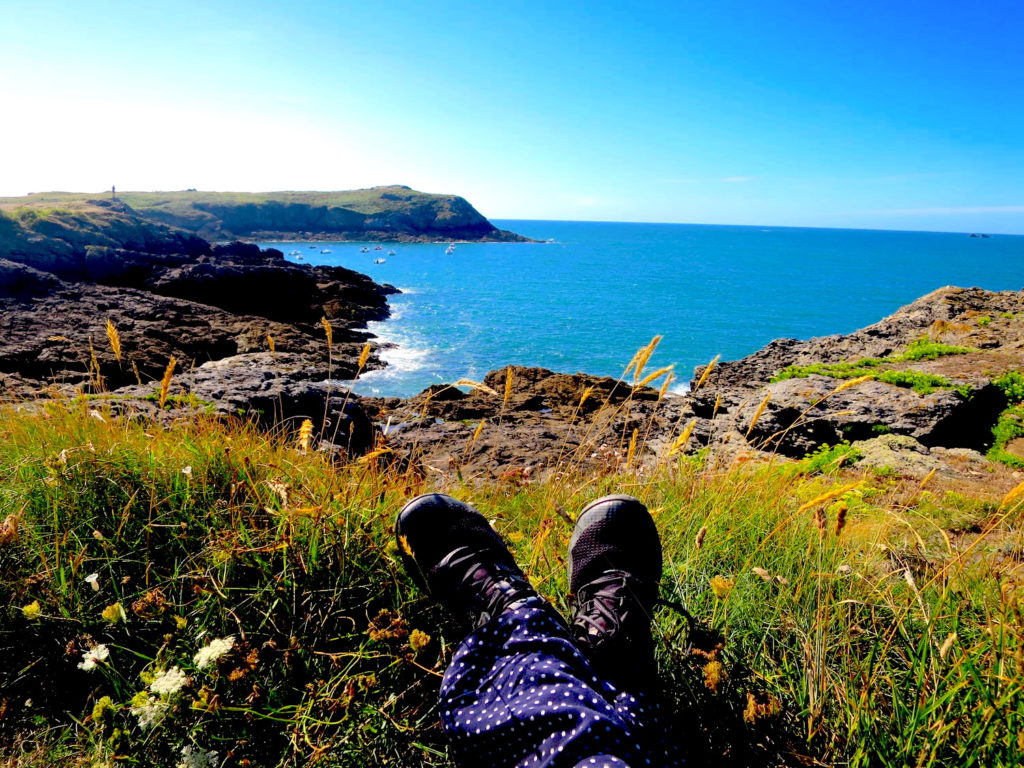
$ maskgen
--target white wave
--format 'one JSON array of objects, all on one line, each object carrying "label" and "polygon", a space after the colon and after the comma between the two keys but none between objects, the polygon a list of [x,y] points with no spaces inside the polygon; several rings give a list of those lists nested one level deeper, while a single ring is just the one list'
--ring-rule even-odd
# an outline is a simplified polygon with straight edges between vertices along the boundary
[{"label": "white wave", "polygon": [[435,353],[435,349],[428,347],[416,347],[388,338],[389,343],[397,345],[380,350],[380,358],[388,364],[385,369],[367,372],[362,378],[391,373],[392,375],[422,370],[428,365],[429,361]]}]

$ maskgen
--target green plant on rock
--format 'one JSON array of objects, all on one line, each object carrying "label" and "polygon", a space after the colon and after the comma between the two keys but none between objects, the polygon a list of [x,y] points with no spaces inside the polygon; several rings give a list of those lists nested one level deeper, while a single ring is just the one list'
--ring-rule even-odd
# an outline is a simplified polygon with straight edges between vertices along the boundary
[{"label": "green plant on rock", "polygon": [[976,348],[944,344],[921,338],[912,342],[902,353],[884,358],[871,357],[849,362],[831,363],[814,363],[800,366],[796,365],[787,366],[769,380],[774,382],[795,378],[805,378],[811,375],[819,375],[837,379],[848,379],[866,375],[874,375],[877,380],[899,386],[911,388],[922,394],[930,394],[939,389],[954,389],[967,398],[970,394],[970,388],[964,385],[956,386],[947,377],[910,370],[878,370],[882,364],[931,360],[944,356],[977,352]]},{"label": "green plant on rock", "polygon": [[912,342],[903,353],[892,358],[894,361],[907,362],[936,359],[945,356],[972,353],[980,350],[970,347],[944,344],[921,338]]},{"label": "green plant on rock", "polygon": [[787,366],[769,380],[773,382],[796,378],[805,378],[811,375],[819,375],[837,379],[849,379],[872,373],[884,360],[880,358],[863,358],[854,362],[844,362],[832,364],[816,363],[801,366],[797,365]]},{"label": "green plant on rock", "polygon": [[956,389],[965,395],[966,391],[953,385],[951,380],[943,376],[912,370],[886,370],[881,372],[876,376],[877,380],[897,386],[908,387],[921,394],[930,394],[939,389]]},{"label": "green plant on rock", "polygon": [[992,383],[1003,392],[1011,403],[1018,403],[1024,401],[1024,375],[1019,371],[1009,371],[993,379]]},{"label": "green plant on rock", "polygon": [[994,461],[998,461],[1013,467],[1024,469],[1024,458],[1013,454],[1007,450],[1007,446],[1014,440],[1024,436],[1024,404],[1009,407],[1001,413],[992,431],[994,441],[992,446],[987,453],[987,457]]},{"label": "green plant on rock", "polygon": [[852,465],[861,458],[862,453],[847,440],[834,445],[823,444],[803,458],[800,463],[801,469],[807,473],[816,473],[827,474],[834,473],[844,467]]}]

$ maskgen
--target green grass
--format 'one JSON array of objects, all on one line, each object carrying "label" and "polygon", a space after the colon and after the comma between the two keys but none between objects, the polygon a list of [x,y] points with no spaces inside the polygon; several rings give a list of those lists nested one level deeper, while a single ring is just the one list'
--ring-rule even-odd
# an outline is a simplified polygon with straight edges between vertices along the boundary
[{"label": "green grass", "polygon": [[[216,218],[201,209],[205,205],[258,205],[272,202],[343,208],[366,215],[395,211],[404,211],[415,205],[431,204],[439,206],[438,213],[443,215],[454,196],[421,192],[397,186],[368,189],[326,192],[286,191],[261,193],[189,191],[151,192],[118,191],[116,197],[145,216],[159,214],[160,220],[173,220],[183,225],[191,223],[198,227]],[[46,216],[45,211],[91,200],[111,197],[109,191],[92,193],[39,193],[24,197],[0,198],[0,207],[19,210],[21,215],[31,215],[36,209],[44,211],[37,215]]]},{"label": "green grass", "polygon": [[883,358],[864,358],[854,361],[829,364],[821,363],[787,366],[772,377],[771,382],[817,375],[838,379],[850,379],[871,374],[876,380],[902,387],[908,387],[921,394],[930,394],[940,389],[955,389],[964,396],[969,396],[970,388],[962,385],[955,385],[948,377],[912,370],[881,369],[883,365],[936,359],[945,356],[978,352],[975,348],[943,344],[923,339],[914,340],[902,353]]},{"label": "green grass", "polygon": [[[97,403],[69,403],[0,414],[0,516],[18,519],[18,533],[0,545],[0,591],[3,595],[0,755],[20,754],[18,765],[175,766],[185,744],[232,753],[229,766],[449,765],[435,707],[439,678],[461,635],[446,615],[412,586],[398,564],[390,527],[402,500],[427,488],[418,477],[363,463],[335,467],[323,455],[295,450],[293,435],[269,436],[242,424],[202,417],[171,426],[89,415]],[[694,638],[671,611],[657,617],[658,654],[675,733],[692,745],[694,763],[732,766],[788,764],[1012,766],[1024,757],[1021,660],[1024,650],[1019,567],[1003,557],[1009,542],[1020,546],[1021,499],[1006,507],[840,472],[847,446],[819,452],[821,465],[763,463],[712,472],[690,457],[639,475],[565,473],[551,482],[472,482],[445,489],[475,504],[507,538],[538,589],[565,610],[565,549],[571,529],[564,514],[613,489],[633,493],[649,504],[662,533],[667,558],[662,594],[686,604],[703,628]],[[158,724],[142,730],[130,704],[159,672],[175,665],[189,678]],[[218,664],[199,670],[192,656],[211,639],[227,636],[237,643]],[[97,642],[108,646],[110,658],[90,673],[77,668],[84,651]],[[102,617],[114,603],[126,614],[113,623]],[[970,541],[942,528],[954,520]],[[97,592],[84,579],[98,573]]]}]

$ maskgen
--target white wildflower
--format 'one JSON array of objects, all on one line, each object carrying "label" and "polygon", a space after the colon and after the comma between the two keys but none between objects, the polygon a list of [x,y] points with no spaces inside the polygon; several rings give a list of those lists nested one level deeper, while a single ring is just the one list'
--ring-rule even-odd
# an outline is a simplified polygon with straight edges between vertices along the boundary
[{"label": "white wildflower", "polygon": [[150,684],[150,690],[154,693],[169,696],[176,694],[188,683],[188,679],[185,673],[180,670],[176,665],[167,670],[162,671]]},{"label": "white wildflower", "polygon": [[90,585],[94,591],[99,591],[100,587],[98,582],[99,578],[99,573],[92,573],[85,577],[84,581]]},{"label": "white wildflower", "polygon": [[192,466],[189,465],[182,468],[181,472],[185,475],[190,478],[192,475]]},{"label": "white wildflower", "polygon": [[194,663],[200,669],[205,668],[218,660],[227,654],[233,648],[235,641],[234,636],[226,636],[228,637],[213,640],[194,655]]},{"label": "white wildflower", "polygon": [[130,709],[130,713],[138,718],[138,723],[140,728],[144,729],[157,723],[162,719],[169,707],[169,703],[155,696],[151,696],[145,697],[143,693],[143,696],[137,696],[135,701]]},{"label": "white wildflower", "polygon": [[182,758],[177,765],[177,768],[211,768],[216,764],[217,756],[217,752],[212,750],[208,751],[187,745],[183,747],[181,752]]},{"label": "white wildflower", "polygon": [[97,667],[101,662],[105,662],[109,657],[109,650],[106,645],[100,644],[85,652],[83,659],[77,666],[84,671],[90,671]]}]

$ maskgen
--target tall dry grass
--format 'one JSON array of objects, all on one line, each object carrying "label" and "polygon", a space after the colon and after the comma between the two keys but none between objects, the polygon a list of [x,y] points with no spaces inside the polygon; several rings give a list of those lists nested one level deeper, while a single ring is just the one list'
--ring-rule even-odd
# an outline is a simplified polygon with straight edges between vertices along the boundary
[{"label": "tall dry grass", "polygon": [[[0,413],[0,577],[5,619],[0,629],[0,755],[15,765],[178,765],[185,747],[216,751],[226,765],[448,765],[436,710],[436,686],[462,632],[403,574],[392,538],[392,517],[406,497],[431,488],[406,464],[385,460],[386,445],[362,461],[340,466],[312,449],[312,423],[289,436],[267,434],[241,422],[201,416],[167,426],[106,415],[97,401],[73,400]],[[622,435],[625,462],[616,470],[591,471],[571,452],[551,476],[490,481],[454,479],[442,489],[475,504],[507,539],[539,591],[567,612],[566,549],[577,509],[604,492],[631,492],[649,505],[666,551],[662,596],[686,607],[697,624],[668,609],[656,616],[657,651],[674,735],[686,743],[693,765],[1018,766],[1024,753],[1024,576],[1021,565],[1024,483],[1001,498],[970,497],[940,478],[912,482],[805,462],[742,462],[714,468],[690,450],[694,421],[688,420],[654,466],[635,473],[644,445],[644,424]],[[176,667],[185,681],[174,695],[152,693],[153,681]],[[202,667],[196,657],[216,639],[229,646],[220,659]],[[109,655],[89,671],[78,666],[101,645]],[[629,370],[640,383],[647,362],[639,352]],[[515,384],[508,373],[504,392],[490,394],[507,405]],[[143,728],[144,704],[159,709],[159,719]],[[501,426],[480,421],[471,440]]]}]

